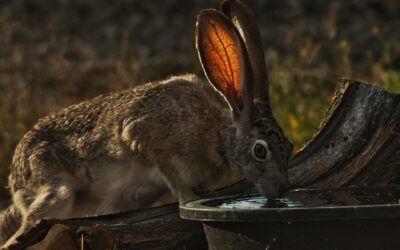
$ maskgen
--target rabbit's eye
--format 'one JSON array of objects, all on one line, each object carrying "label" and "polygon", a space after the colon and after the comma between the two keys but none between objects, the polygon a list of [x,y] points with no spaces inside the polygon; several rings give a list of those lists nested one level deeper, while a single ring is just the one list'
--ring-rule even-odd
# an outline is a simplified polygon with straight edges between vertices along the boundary
[{"label": "rabbit's eye", "polygon": [[252,153],[255,160],[260,161],[264,161],[268,159],[269,158],[269,154],[268,145],[265,141],[261,140],[257,140],[253,146],[253,148]]}]

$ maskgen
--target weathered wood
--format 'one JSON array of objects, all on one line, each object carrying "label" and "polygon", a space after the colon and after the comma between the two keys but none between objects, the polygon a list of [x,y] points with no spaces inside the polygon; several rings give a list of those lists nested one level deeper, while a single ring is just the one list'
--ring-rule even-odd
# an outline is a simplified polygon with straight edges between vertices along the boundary
[{"label": "weathered wood", "polygon": [[[354,185],[381,185],[397,181],[400,175],[400,95],[392,93],[380,88],[357,82],[342,79],[338,84],[336,94],[318,132],[310,142],[294,156],[290,164],[289,175],[293,187],[317,187],[321,188]],[[180,219],[177,203],[160,207],[112,215],[78,219],[43,221],[21,240],[20,249],[39,241],[45,237],[47,231],[55,224],[63,224],[75,232],[76,242],[83,238],[85,249],[114,249],[115,247],[127,249],[207,249],[207,245],[201,224]],[[231,194],[249,191],[253,186],[244,180],[234,185],[211,194],[211,196]]]},{"label": "weathered wood", "polygon": [[[14,246],[13,249],[24,249],[33,244],[40,242],[41,249],[47,250],[54,249],[45,247],[52,244],[53,240],[48,237],[44,238],[48,230],[56,225],[63,224],[75,232],[75,241],[80,244],[82,237],[84,241],[84,249],[114,249],[114,247],[126,249],[207,249],[207,244],[201,223],[190,221],[180,219],[178,205],[176,202],[168,205],[152,208],[109,215],[93,217],[62,220],[44,220],[21,239],[19,244]],[[252,185],[246,181],[240,181],[240,182],[212,193],[206,196],[229,195],[239,193],[245,190],[251,189]]]},{"label": "weathered wood", "polygon": [[70,227],[64,225],[58,224],[54,224],[49,231],[46,236],[42,241],[27,248],[27,250],[40,250],[47,249],[68,250],[78,250],[79,248],[75,236],[75,232],[72,231]]},{"label": "weathered wood", "polygon": [[[79,244],[83,237],[84,249],[114,249],[114,247],[125,249],[206,249],[207,247],[205,238],[201,224],[182,220],[180,219],[177,203],[165,206],[111,215],[76,219],[43,221],[30,231],[30,233],[20,240],[21,244],[13,247],[13,249],[24,249],[33,243],[31,239],[34,235],[36,241],[40,241],[46,234],[45,232],[61,224],[67,227],[74,232],[75,244]],[[53,249],[54,242],[52,238],[47,237],[39,243],[40,249]],[[76,248],[70,247],[71,250]]]},{"label": "weathered wood", "polygon": [[363,186],[370,185],[383,185],[391,182],[400,174],[400,95],[392,93],[380,88],[357,82],[342,79],[337,86],[336,94],[327,113],[321,124],[319,132],[313,138],[291,161],[291,167],[289,171],[290,181],[295,187],[309,187],[328,188],[355,185]]}]

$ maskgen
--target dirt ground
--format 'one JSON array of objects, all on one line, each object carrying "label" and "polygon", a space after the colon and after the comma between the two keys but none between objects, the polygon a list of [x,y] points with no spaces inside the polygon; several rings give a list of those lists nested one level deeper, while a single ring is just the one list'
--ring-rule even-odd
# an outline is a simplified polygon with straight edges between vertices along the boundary
[{"label": "dirt ground", "polygon": [[[16,144],[37,119],[64,106],[105,93],[130,87],[146,82],[165,78],[170,75],[192,72],[202,75],[194,45],[194,26],[196,13],[201,9],[219,6],[217,0],[169,0],[145,1],[125,0],[121,1],[67,0],[2,0],[0,4],[0,186],[5,187],[7,171]],[[319,1],[303,0],[248,0],[247,4],[254,12],[262,34],[271,83],[272,107],[283,127],[298,148],[309,139],[315,131],[332,94],[337,77],[358,79],[375,84],[400,92],[400,2],[392,0]],[[0,195],[3,200],[7,200],[7,192],[3,188]]]}]

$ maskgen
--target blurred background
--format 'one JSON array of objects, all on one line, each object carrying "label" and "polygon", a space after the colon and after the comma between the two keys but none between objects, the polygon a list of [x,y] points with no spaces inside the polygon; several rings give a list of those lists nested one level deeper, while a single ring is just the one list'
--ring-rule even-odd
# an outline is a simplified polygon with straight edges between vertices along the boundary
[{"label": "blurred background", "polygon": [[[192,72],[202,75],[194,45],[194,27],[196,14],[200,9],[218,7],[218,0],[159,0],[155,1],[131,0],[110,1],[102,0],[0,0],[0,200],[4,201],[8,199],[6,176],[16,144],[39,118],[62,107],[102,94],[131,87],[145,82],[163,79],[171,75]],[[270,76],[272,105],[277,118],[298,149],[311,138],[316,130],[333,93],[338,78],[350,78],[382,86],[400,93],[400,1],[358,0],[353,1],[321,0],[249,0],[244,2],[254,11],[261,32]]]}]

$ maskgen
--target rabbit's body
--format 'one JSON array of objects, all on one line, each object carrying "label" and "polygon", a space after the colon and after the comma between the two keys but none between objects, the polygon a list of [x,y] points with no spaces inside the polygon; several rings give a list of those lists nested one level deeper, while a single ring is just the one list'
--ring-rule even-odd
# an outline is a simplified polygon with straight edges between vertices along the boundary
[{"label": "rabbit's body", "polygon": [[234,171],[241,172],[264,196],[277,197],[289,189],[287,168],[292,146],[273,116],[269,103],[267,75],[260,36],[253,17],[249,9],[236,0],[226,0],[221,3],[221,11],[213,10],[202,11],[198,17],[196,29],[196,44],[202,65],[209,82],[201,81],[193,75],[173,77],[165,81],[150,83],[131,89],[96,98],[61,110],[40,120],[22,139],[16,149],[9,177],[9,184],[13,200],[11,206],[0,215],[0,244],[7,240],[3,247],[7,248],[41,219],[76,217],[111,213],[154,206],[172,194],[181,202],[197,198],[196,190],[213,187],[221,177]]},{"label": "rabbit's body", "polygon": [[111,213],[153,206],[163,196],[170,194],[170,188],[180,200],[188,200],[196,197],[194,190],[198,188],[209,187],[230,170],[223,148],[229,137],[228,133],[233,127],[230,111],[223,99],[210,85],[199,80],[193,75],[186,75],[155,83],[151,83],[127,90],[100,97],[65,108],[40,120],[22,139],[17,147],[10,172],[9,183],[14,203],[22,216],[29,215],[33,221],[39,218],[66,218]]},{"label": "rabbit's body", "polygon": [[[208,93],[194,76],[173,77],[165,82],[146,84],[142,86],[108,95],[65,108],[40,120],[30,132],[25,135],[17,147],[11,169],[9,184],[13,194],[23,193],[34,198],[41,190],[43,185],[57,185],[66,189],[61,192],[78,193],[72,215],[77,216],[94,214],[101,214],[148,206],[168,190],[160,169],[169,176],[167,162],[172,161],[179,166],[180,173],[171,173],[191,187],[200,186],[214,181],[227,167],[226,161],[220,151],[221,131],[227,126],[232,126],[228,106],[221,107],[222,102],[217,99],[217,95]],[[89,209],[81,209],[81,204],[90,203]],[[204,164],[212,164],[214,168],[203,168]]]}]

